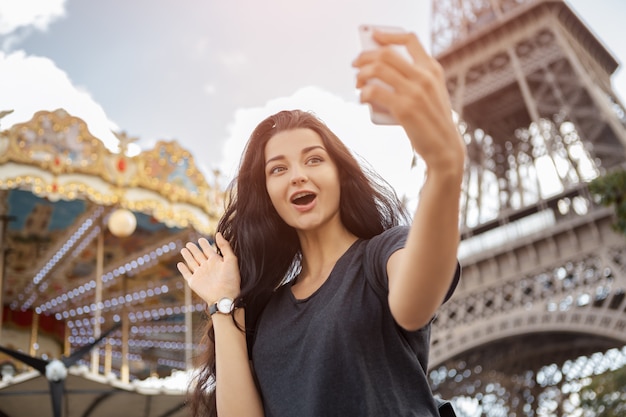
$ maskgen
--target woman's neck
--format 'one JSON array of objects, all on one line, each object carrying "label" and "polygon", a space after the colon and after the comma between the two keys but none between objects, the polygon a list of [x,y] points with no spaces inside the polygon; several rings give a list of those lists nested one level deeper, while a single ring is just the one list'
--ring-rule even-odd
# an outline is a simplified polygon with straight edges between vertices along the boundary
[{"label": "woman's neck", "polygon": [[302,270],[298,279],[299,282],[306,281],[318,281],[321,279],[326,279],[336,262],[358,238],[343,226],[341,227],[335,227],[325,231],[305,232],[299,233],[300,244],[302,251]]}]

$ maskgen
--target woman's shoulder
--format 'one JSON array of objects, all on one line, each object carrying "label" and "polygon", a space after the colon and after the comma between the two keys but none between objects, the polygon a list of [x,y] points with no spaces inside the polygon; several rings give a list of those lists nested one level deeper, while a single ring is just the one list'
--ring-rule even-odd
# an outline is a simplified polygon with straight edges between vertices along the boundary
[{"label": "woman's shoulder", "polygon": [[373,245],[385,245],[390,244],[396,242],[401,242],[403,245],[409,233],[410,227],[405,225],[401,225],[397,226],[394,226],[369,239],[368,242],[368,246]]}]

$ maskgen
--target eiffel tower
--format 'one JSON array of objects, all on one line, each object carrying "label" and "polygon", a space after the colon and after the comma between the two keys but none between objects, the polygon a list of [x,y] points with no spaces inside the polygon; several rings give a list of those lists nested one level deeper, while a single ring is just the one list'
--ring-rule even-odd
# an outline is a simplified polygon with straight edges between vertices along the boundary
[{"label": "eiffel tower", "polygon": [[611,87],[611,75],[619,65],[616,60],[564,0],[432,0],[432,52],[445,69],[447,85],[468,149],[461,218],[462,241],[458,252],[464,275],[454,297],[441,309],[433,328],[430,373],[435,392],[447,398],[467,397],[492,401],[500,408],[502,416],[535,416],[542,398],[553,399],[555,415],[562,415],[566,396],[560,389],[566,378],[559,369],[568,362],[573,368],[578,358],[626,346],[626,239],[611,227],[615,220],[612,208],[601,206],[589,191],[588,182],[603,174],[626,167],[626,111]]}]

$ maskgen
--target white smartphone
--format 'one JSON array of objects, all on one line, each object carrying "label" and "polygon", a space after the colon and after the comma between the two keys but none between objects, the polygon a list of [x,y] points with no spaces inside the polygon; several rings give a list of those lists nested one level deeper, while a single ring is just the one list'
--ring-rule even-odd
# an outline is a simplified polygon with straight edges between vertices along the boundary
[{"label": "white smartphone", "polygon": [[[372,50],[382,47],[372,37],[374,31],[397,33],[404,33],[407,31],[402,28],[393,26],[388,26],[364,24],[358,27],[359,34],[362,50]],[[370,104],[370,117],[373,123],[381,125],[397,125],[398,123],[393,116],[389,113],[387,109],[374,103]],[[412,61],[412,59],[405,47],[397,45],[392,47],[402,56],[407,60]],[[391,87],[376,78],[370,82],[375,82],[391,90]]]}]

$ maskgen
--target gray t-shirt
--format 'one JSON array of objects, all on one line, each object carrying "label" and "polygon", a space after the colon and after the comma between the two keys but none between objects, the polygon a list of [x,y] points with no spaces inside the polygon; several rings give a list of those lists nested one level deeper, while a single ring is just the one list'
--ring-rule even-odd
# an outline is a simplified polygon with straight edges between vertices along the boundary
[{"label": "gray t-shirt", "polygon": [[[386,263],[392,253],[404,246],[409,227],[402,226],[390,229],[369,240],[357,240],[339,259],[326,282],[311,296],[302,300],[294,298],[290,284],[283,285],[272,297],[260,318],[252,351],[253,363],[264,403],[266,417],[385,416],[402,416],[437,417],[438,413],[426,376],[430,331],[430,324],[414,332],[405,331],[395,323],[388,306]],[[448,297],[458,282],[458,270]]]}]

